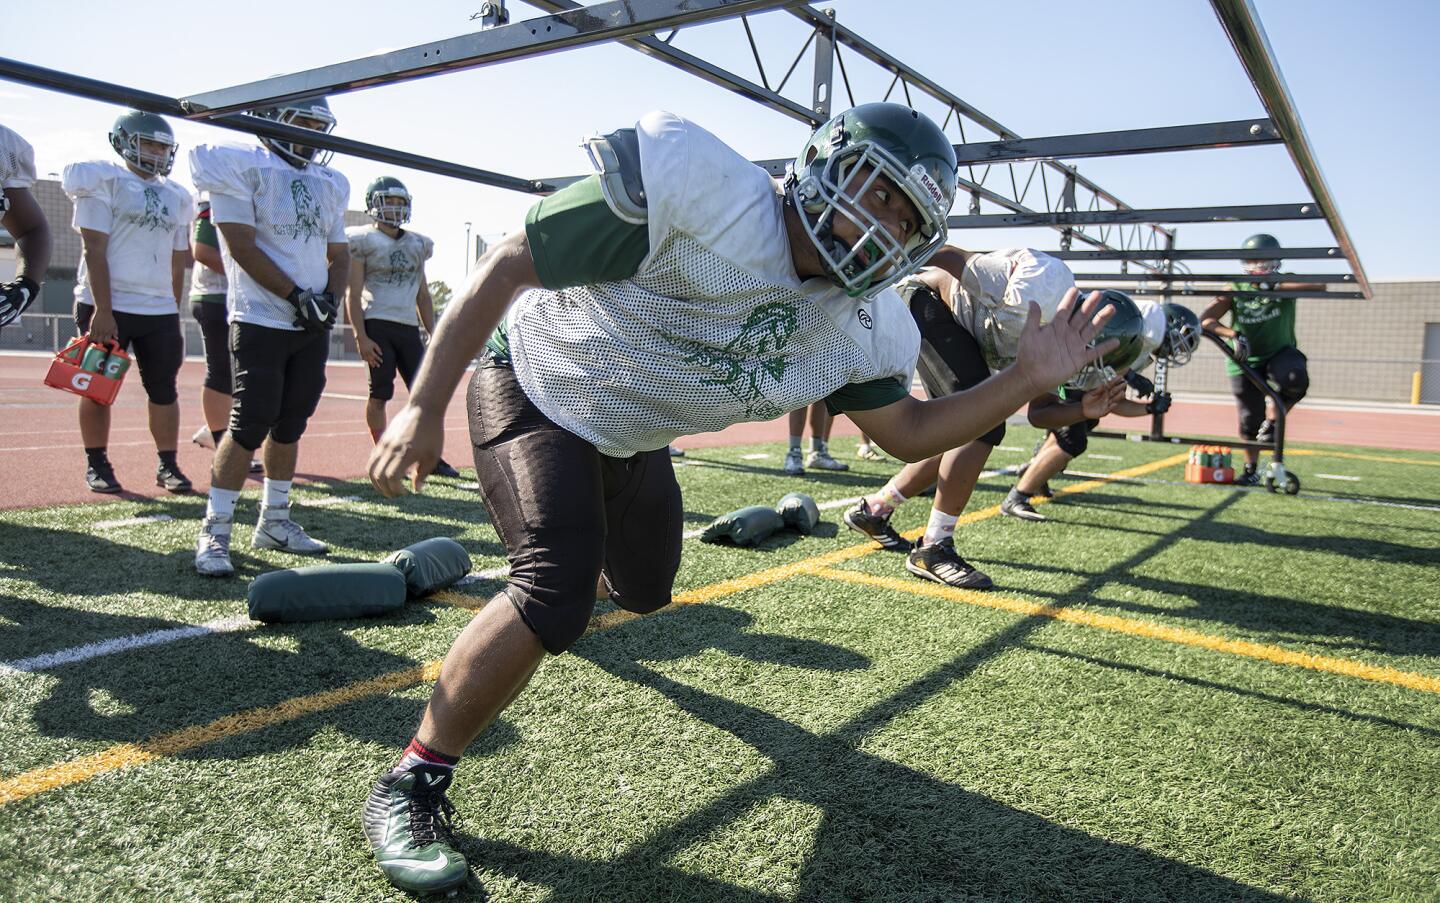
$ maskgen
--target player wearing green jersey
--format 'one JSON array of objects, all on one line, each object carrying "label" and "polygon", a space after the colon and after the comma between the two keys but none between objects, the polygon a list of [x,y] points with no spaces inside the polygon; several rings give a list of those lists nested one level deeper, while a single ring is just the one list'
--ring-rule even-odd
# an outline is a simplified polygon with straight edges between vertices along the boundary
[{"label": "player wearing green jersey", "polygon": [[[1298,350],[1295,329],[1297,298],[1261,296],[1254,293],[1323,290],[1324,285],[1279,281],[1281,259],[1241,260],[1244,269],[1255,281],[1232,284],[1231,291],[1219,295],[1201,314],[1203,328],[1234,341],[1234,353],[1277,389],[1287,412],[1306,396],[1309,385],[1307,358]],[[1226,366],[1239,414],[1239,434],[1243,440],[1273,442],[1274,418],[1267,415],[1265,393],[1247,379],[1233,359]],[[1234,481],[1241,485],[1257,485],[1259,449],[1247,448],[1245,469]],[[1261,233],[1247,238],[1242,247],[1247,250],[1276,251],[1282,247],[1275,237]],[[1228,313],[1232,317],[1228,326],[1220,320]]]},{"label": "player wearing green jersey", "polygon": [[485,505],[510,557],[509,583],[462,631],[448,653],[417,733],[395,767],[376,779],[362,821],[376,859],[391,882],[413,891],[447,890],[466,881],[468,865],[449,840],[446,790],[465,747],[520,693],[546,652],[559,655],[579,637],[589,621],[599,579],[619,608],[645,614],[667,605],[679,563],[683,512],[667,445],[678,436],[776,417],[822,399],[850,417],[889,452],[912,461],[970,441],[1047,386],[1062,383],[1097,354],[1088,344],[1105,319],[1071,293],[1057,322],[1043,328],[1032,312],[1015,364],[973,390],[926,402],[908,394],[920,335],[892,284],[918,267],[942,245],[957,179],[953,147],[933,121],[898,104],[867,104],[834,117],[812,134],[783,184],[693,123],[668,113],[649,113],[635,126],[586,142],[599,172],[537,203],[524,224],[486,254],[437,330],[409,396],[371,453],[370,475],[379,492],[398,496],[412,473],[417,489],[441,453],[445,406],[470,362],[485,348],[468,387],[470,434]]}]

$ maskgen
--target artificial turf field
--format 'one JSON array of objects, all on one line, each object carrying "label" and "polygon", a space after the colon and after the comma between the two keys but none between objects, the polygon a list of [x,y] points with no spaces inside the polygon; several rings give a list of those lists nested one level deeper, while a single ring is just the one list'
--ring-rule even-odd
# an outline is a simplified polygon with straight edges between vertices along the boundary
[{"label": "artificial turf field", "polygon": [[[1306,489],[1297,497],[1184,484],[1177,448],[1095,441],[1081,471],[1133,474],[1134,480],[1061,479],[1045,525],[994,516],[1010,478],[984,479],[956,536],[960,551],[996,579],[993,593],[955,592],[908,576],[900,556],[871,550],[829,508],[816,536],[780,533],[758,551],[687,543],[673,607],[641,620],[600,606],[590,633],[566,655],[546,661],[527,691],[470,751],[456,781],[457,843],[474,872],[463,900],[1440,900],[1440,454],[1357,449],[1291,449]],[[305,561],[251,550],[237,529],[237,581],[204,581],[191,572],[193,535],[205,501],[194,497],[0,512],[0,846],[0,900],[401,900],[371,861],[357,818],[370,782],[408,740],[448,643],[499,583],[483,579],[383,620],[256,628],[243,622],[245,586],[256,573]],[[331,561],[371,560],[420,538],[453,535],[471,552],[478,573],[501,567],[504,555],[473,491],[439,480],[421,496],[385,501],[359,480],[297,488],[303,524],[332,545]],[[678,471],[690,530],[727,511],[803,488],[823,504],[878,488],[898,465],[853,461],[851,473],[782,477],[780,446],[692,450]],[[991,467],[1023,462],[1037,433],[1013,426]],[[895,516],[902,531],[924,526],[929,499],[914,499]],[[236,522],[256,516],[248,492]]]}]

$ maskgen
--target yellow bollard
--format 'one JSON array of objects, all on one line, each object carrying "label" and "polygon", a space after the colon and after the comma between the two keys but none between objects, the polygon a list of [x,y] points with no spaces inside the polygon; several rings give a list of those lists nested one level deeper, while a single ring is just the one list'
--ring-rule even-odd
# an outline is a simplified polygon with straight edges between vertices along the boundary
[{"label": "yellow bollard", "polygon": [[1412,390],[1410,403],[1418,406],[1421,402],[1422,371],[1414,371],[1412,379]]}]

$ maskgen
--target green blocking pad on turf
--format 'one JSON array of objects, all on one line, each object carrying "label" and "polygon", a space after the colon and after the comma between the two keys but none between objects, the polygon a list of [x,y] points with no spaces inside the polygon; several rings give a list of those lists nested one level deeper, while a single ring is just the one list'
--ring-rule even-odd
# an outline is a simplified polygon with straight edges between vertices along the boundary
[{"label": "green blocking pad on turf", "polygon": [[404,577],[410,595],[415,598],[421,598],[452,585],[471,571],[472,565],[469,555],[459,543],[446,537],[437,537],[418,542],[387,556],[383,561],[397,568]]},{"label": "green blocking pad on turf", "polygon": [[256,577],[247,593],[250,619],[267,623],[332,620],[379,616],[401,609],[407,600],[406,578],[394,565],[386,563],[355,563],[314,566],[270,572]]}]

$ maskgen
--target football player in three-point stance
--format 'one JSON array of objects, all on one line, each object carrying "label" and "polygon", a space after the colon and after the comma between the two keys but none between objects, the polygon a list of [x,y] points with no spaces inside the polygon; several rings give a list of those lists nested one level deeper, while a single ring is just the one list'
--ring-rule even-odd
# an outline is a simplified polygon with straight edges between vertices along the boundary
[{"label": "football player in three-point stance", "polygon": [[19,254],[15,280],[0,284],[0,329],[16,320],[37,299],[49,262],[52,240],[48,222],[30,190],[36,179],[33,148],[14,131],[0,124],[0,224],[14,239]]},{"label": "football player in three-point stance", "polygon": [[[929,397],[938,398],[976,386],[1015,361],[1030,303],[1039,305],[1043,322],[1053,316],[1063,297],[1074,287],[1074,276],[1061,260],[1026,247],[975,254],[947,246],[932,259],[932,265],[901,283],[900,289],[921,332],[920,377]],[[957,521],[969,500],[992,450],[1002,442],[1006,427],[1002,418],[974,441],[901,469],[879,492],[864,498],[842,516],[847,526],[879,543],[886,550],[907,553],[906,569],[920,577],[956,587],[988,590],[993,582],[956,552],[954,538]],[[937,490],[924,537],[914,547],[894,530],[889,521],[898,506],[933,484]]]},{"label": "football player in three-point stance", "polygon": [[470,433],[483,498],[512,563],[507,585],[464,629],[448,653],[418,731],[395,766],[375,781],[362,817],[375,856],[390,881],[414,892],[455,888],[467,878],[466,862],[448,841],[446,789],[465,747],[521,692],[544,655],[562,653],[583,634],[601,578],[619,608],[645,614],[669,604],[680,557],[683,510],[666,443],[679,436],[777,417],[822,399],[847,414],[890,453],[913,461],[968,442],[1046,387],[1061,383],[1097,353],[1087,347],[1098,325],[1086,313],[1043,328],[1033,316],[1021,341],[1020,362],[973,390],[925,403],[908,394],[920,336],[892,284],[918,267],[943,244],[957,177],[953,147],[935,123],[901,105],[867,104],[840,114],[814,132],[782,184],[695,124],[666,112],[649,113],[636,125],[586,143],[600,171],[532,206],[523,229],[506,237],[485,256],[437,330],[410,396],[371,454],[370,475],[379,492],[396,497],[413,470],[417,486],[440,456],[445,406],[469,362],[485,348],[468,390]]},{"label": "football player in three-point stance", "polygon": [[[190,263],[189,233],[194,203],[188,190],[168,179],[177,148],[172,129],[159,115],[131,110],[118,116],[109,134],[109,143],[124,163],[102,160],[66,165],[61,186],[74,203],[73,226],[81,235],[82,257],[75,287],[74,317],[79,332],[100,343],[114,342],[133,351],[147,398],[149,428],[158,453],[156,484],[171,492],[184,493],[193,488],[176,463],[179,426],[177,376],[184,354],[179,315],[185,269]],[[83,397],[79,401],[79,425],[87,459],[86,483],[94,493],[116,493],[122,490],[107,456],[112,408]]]},{"label": "football player in three-point stance", "polygon": [[[1295,328],[1297,299],[1292,297],[1260,297],[1253,293],[1322,290],[1324,285],[1278,281],[1281,259],[1242,260],[1242,267],[1255,281],[1232,284],[1231,291],[1217,296],[1201,315],[1202,326],[1221,336],[1233,339],[1235,353],[1277,389],[1287,412],[1306,396],[1309,384],[1307,360],[1297,347]],[[1264,442],[1273,442],[1274,420],[1266,416],[1266,395],[1245,377],[1237,364],[1227,359],[1226,366],[1239,414],[1239,434],[1242,439]],[[1261,482],[1256,472],[1260,450],[1247,448],[1245,471],[1234,480],[1237,485],[1255,485]],[[1278,251],[1282,246],[1273,236],[1261,233],[1248,237],[1242,246],[1245,250]],[[1226,326],[1220,319],[1229,312],[1232,324]]]},{"label": "football player in three-point stance", "polygon": [[[366,211],[374,224],[347,230],[351,258],[346,310],[360,357],[369,367],[369,397],[364,415],[373,440],[378,440],[386,425],[386,405],[393,396],[396,371],[409,389],[424,352],[420,328],[428,335],[434,335],[434,312],[423,266],[433,253],[433,241],[424,235],[404,228],[411,218],[412,197],[403,184],[393,177],[378,177],[367,186],[365,194]],[[437,464],[435,475],[457,478],[460,473],[442,459]]]},{"label": "football player in three-point stance", "polygon": [[1170,405],[1169,395],[1158,395],[1148,402],[1126,398],[1127,385],[1142,399],[1154,395],[1154,384],[1137,372],[1153,360],[1166,359],[1170,366],[1184,366],[1198,347],[1201,332],[1197,315],[1179,304],[1134,300],[1143,322],[1142,343],[1137,360],[1123,376],[1087,393],[1068,387],[1031,404],[1028,415],[1032,425],[1050,428],[1033,458],[1019,469],[1016,484],[1001,503],[1000,513],[1023,520],[1042,521],[1048,519],[1030,503],[1035,495],[1049,496],[1049,480],[1061,474],[1072,461],[1087,450],[1089,433],[1107,413],[1133,418],[1167,411]]},{"label": "football player in three-point stance", "polygon": [[[323,392],[330,334],[350,267],[343,217],[350,190],[344,176],[324,165],[330,154],[290,141],[262,137],[262,146],[202,145],[191,152],[191,169],[196,186],[210,195],[212,220],[222,236],[223,266],[228,275],[227,304],[233,362],[233,402],[228,430],[220,439],[214,458],[207,511],[197,543],[195,570],[205,576],[230,576],[233,572],[229,551],[234,510],[254,452],[264,444],[264,495],[251,546],[309,554],[326,552],[325,544],[309,537],[290,517],[289,493],[298,455],[298,442]],[[325,99],[295,101],[257,111],[255,115],[319,132],[328,132],[336,122]]]}]

